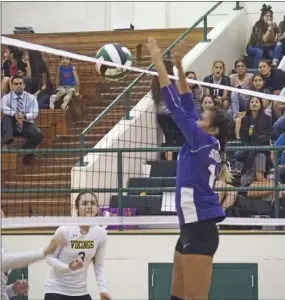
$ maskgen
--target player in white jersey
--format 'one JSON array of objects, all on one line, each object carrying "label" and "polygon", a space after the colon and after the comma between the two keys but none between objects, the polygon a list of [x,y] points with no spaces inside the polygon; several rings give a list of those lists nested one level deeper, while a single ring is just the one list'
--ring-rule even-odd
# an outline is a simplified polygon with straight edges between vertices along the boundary
[{"label": "player in white jersey", "polygon": [[[60,226],[53,236],[63,238],[65,242],[63,246],[58,249],[52,256],[47,257],[47,262],[52,268],[51,273],[45,285],[45,300],[92,300],[87,289],[87,275],[89,266],[92,263],[94,269],[101,300],[110,300],[111,298],[107,290],[103,264],[104,262],[107,235],[106,230],[99,226]],[[76,209],[79,217],[95,217],[98,212],[98,201],[95,194],[88,192],[83,192],[78,195],[75,202]]]},{"label": "player in white jersey", "polygon": [[[12,284],[8,286],[7,285],[8,278],[10,274],[12,269],[22,268],[28,266],[28,265],[38,261],[44,259],[46,255],[52,254],[61,244],[61,240],[56,239],[52,239],[48,246],[46,248],[28,252],[15,253],[11,253],[6,250],[1,246],[1,300],[8,300],[13,297],[19,294],[23,294],[27,293],[28,289],[28,285],[26,281],[17,281]],[[4,215],[1,209],[1,217],[4,218]]]}]

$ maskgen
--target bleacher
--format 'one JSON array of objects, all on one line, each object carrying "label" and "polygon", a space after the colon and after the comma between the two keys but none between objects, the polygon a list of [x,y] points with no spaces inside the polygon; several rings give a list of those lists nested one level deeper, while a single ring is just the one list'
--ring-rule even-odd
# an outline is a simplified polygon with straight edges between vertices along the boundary
[{"label": "bleacher", "polygon": [[[80,96],[74,100],[66,112],[60,109],[50,110],[41,110],[35,124],[44,132],[44,138],[38,148],[79,148],[79,134],[124,90],[127,85],[136,78],[137,74],[132,73],[118,82],[106,82],[98,75],[94,64],[74,61],[73,63],[77,69],[80,81]],[[33,166],[24,166],[21,162],[19,153],[6,153],[1,156],[2,162],[1,170],[2,174],[2,188],[71,188],[71,168],[78,162],[79,154],[56,154],[52,156],[38,155]],[[28,216],[32,215],[59,216],[70,215],[70,193],[58,193],[1,193],[2,208],[7,216]],[[105,44],[118,41],[118,32],[103,32],[52,34],[10,35],[8,37],[55,48],[91,56],[94,56],[98,49]],[[166,48],[186,29],[162,29],[156,30],[120,31],[120,42],[129,48],[135,59],[134,65],[145,69],[151,62],[144,44],[150,34],[158,40],[162,48]],[[116,111],[108,114],[104,118],[85,138],[85,147],[93,147],[125,114],[125,105],[123,103],[116,107]],[[150,79],[146,78],[135,87],[131,96],[131,108],[149,91]],[[202,39],[203,29],[196,29],[185,39],[186,45],[185,49],[189,50]],[[59,57],[46,54],[44,58],[48,65],[52,81],[55,81],[56,69],[59,61]],[[12,147],[20,148],[23,143],[23,138],[15,138]]]}]

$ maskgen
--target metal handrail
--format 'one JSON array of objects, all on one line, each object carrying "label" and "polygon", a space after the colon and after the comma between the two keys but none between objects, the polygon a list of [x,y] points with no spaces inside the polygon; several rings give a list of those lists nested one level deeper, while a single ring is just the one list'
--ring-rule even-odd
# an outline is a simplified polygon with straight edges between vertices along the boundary
[{"label": "metal handrail", "polygon": [[[103,117],[119,102],[123,95],[130,91],[134,85],[140,81],[145,75],[147,73],[141,73],[141,75],[134,80],[130,85],[126,87],[124,91],[107,107],[88,125],[89,126],[85,128],[80,135],[80,147],[84,147],[84,136],[99,122],[100,122]],[[210,9],[205,13],[189,28],[174,41],[168,48],[163,51],[162,55],[165,56],[169,51],[173,49],[178,42],[183,39],[190,33],[191,33],[193,29],[203,21],[204,21],[204,25],[207,24],[207,16],[219,6],[223,3],[223,1],[219,1]],[[207,29],[205,25],[203,31],[203,40],[207,42]],[[84,166],[83,157],[83,153],[80,158],[80,164]],[[154,65],[152,64],[146,69],[147,71],[152,69]]]}]

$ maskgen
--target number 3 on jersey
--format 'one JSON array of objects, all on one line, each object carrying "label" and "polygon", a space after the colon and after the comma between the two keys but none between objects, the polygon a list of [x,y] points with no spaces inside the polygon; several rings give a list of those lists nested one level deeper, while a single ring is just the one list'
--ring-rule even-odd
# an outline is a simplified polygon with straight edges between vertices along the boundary
[{"label": "number 3 on jersey", "polygon": [[210,172],[209,183],[210,188],[213,189],[215,184],[216,178],[217,180],[216,173],[216,165],[212,164],[211,164],[208,168]]},{"label": "number 3 on jersey", "polygon": [[83,262],[84,262],[85,256],[85,252],[79,252],[79,254],[78,254],[80,257],[82,261]]}]

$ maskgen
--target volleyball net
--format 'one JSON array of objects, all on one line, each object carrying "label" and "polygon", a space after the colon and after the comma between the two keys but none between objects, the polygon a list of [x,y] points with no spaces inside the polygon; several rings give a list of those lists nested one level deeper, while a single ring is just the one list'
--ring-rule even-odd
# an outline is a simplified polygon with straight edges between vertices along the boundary
[{"label": "volleyball net", "polygon": [[[12,46],[22,50],[24,60],[29,60],[32,75],[23,74],[26,90],[38,97],[39,112],[34,124],[43,132],[43,138],[37,148],[25,147],[28,139],[23,135],[16,133],[12,143],[2,148],[1,158],[2,168],[1,207],[6,216],[2,223],[2,229],[23,228],[54,227],[61,225],[88,224],[97,224],[117,228],[121,226],[126,229],[145,228],[178,228],[178,222],[175,207],[175,183],[178,148],[185,142],[183,136],[163,106],[158,92],[157,73],[149,67],[151,60],[144,46],[138,51],[137,47],[128,47],[133,55],[133,66],[124,66],[94,58],[101,45],[94,49],[87,45],[57,44],[67,49],[61,51],[52,41],[47,42],[51,47],[36,44],[21,40],[2,37],[2,54],[7,46]],[[281,155],[285,148],[285,144],[277,147],[265,144],[268,138],[274,141],[278,139],[270,126],[257,134],[265,138],[246,146],[240,140],[247,139],[247,144],[257,138],[254,126],[240,120],[245,119],[247,107],[235,115],[231,109],[232,100],[240,99],[248,104],[253,96],[259,99],[269,115],[274,103],[278,103],[282,115],[285,97],[196,80],[188,79],[197,99],[197,110],[207,109],[207,105],[224,105],[216,94],[221,90],[227,90],[229,106],[227,110],[232,119],[232,128],[227,150],[229,166],[233,175],[233,181],[227,184],[219,182],[215,187],[228,217],[223,223],[225,228],[243,226],[270,228],[285,226],[285,211],[283,179],[283,169],[279,167]],[[62,56],[71,59],[70,64],[75,67],[80,81],[78,93],[74,93],[67,106],[62,107],[65,101],[63,95],[50,107],[51,100],[56,94],[56,79]],[[97,63],[113,68],[124,69],[128,71],[124,77],[115,81],[105,80],[96,69]],[[78,217],[76,204],[83,205],[94,199],[98,206],[98,217]],[[255,172],[262,172],[267,179],[257,181]],[[51,84],[50,89],[42,89],[48,75]],[[23,163],[28,154],[35,154],[29,163]],[[9,81],[6,93],[15,88]],[[2,107],[2,130],[5,112]],[[171,60],[171,55],[165,58],[168,65]],[[176,75],[169,75],[170,79],[177,80]],[[201,93],[209,93],[209,97],[202,97]],[[2,80],[6,77],[2,71]]]}]

